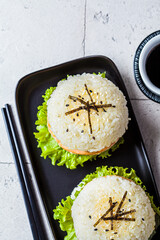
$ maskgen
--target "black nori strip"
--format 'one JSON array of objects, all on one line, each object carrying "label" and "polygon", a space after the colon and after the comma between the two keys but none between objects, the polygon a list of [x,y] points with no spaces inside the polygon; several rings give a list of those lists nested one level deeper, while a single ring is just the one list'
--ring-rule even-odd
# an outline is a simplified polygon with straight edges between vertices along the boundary
[{"label": "black nori strip", "polygon": [[119,211],[121,208],[126,197],[127,193],[127,192],[126,190],[119,205],[116,212],[116,217],[118,215]]},{"label": "black nori strip", "polygon": [[[81,110],[87,110],[87,106],[80,106],[80,107],[73,109],[65,113],[65,115],[68,115]],[[101,105],[94,105],[98,108],[109,107],[114,107],[110,104],[105,104]],[[93,103],[92,103],[90,104],[89,105],[89,109],[91,109],[95,110],[94,107],[93,105],[92,107]]]},{"label": "black nori strip", "polygon": [[91,95],[90,94],[90,93],[86,84],[84,84],[86,90],[89,96],[92,103],[93,103],[94,108],[98,113],[98,109],[97,109],[95,104],[93,100]]},{"label": "black nori strip", "polygon": [[[76,100],[80,102],[80,103],[85,105],[86,106],[82,106],[78,108],[73,109],[65,113],[65,115],[68,115],[78,111],[83,110],[81,109],[87,110],[88,114],[88,119],[90,131],[90,134],[92,134],[92,127],[90,113],[90,109],[93,109],[97,111],[98,113],[98,108],[102,108],[105,112],[106,110],[103,108],[106,107],[112,107],[112,104],[105,104],[99,105],[95,105],[95,101],[94,103],[93,100],[88,89],[87,85],[85,83],[84,85],[86,90],[90,98],[92,103],[90,105],[88,100],[86,103],[85,101],[77,97],[69,95],[69,98],[74,101],[76,101]],[[75,118],[73,118],[73,121],[75,121]],[[95,140],[95,137],[92,138]],[[79,95],[78,95],[78,96],[82,97]],[[101,102],[102,104],[102,101]],[[78,117],[78,114],[77,115]]]},{"label": "black nori strip", "polygon": [[119,212],[117,216],[117,217],[126,215],[137,211],[134,209],[129,211],[123,212],[121,210],[121,214],[119,210]]},{"label": "black nori strip", "polygon": [[[109,197],[109,201],[111,207],[112,205],[112,197]],[[113,220],[111,220],[111,230],[113,230]],[[111,217],[113,217],[113,208],[111,211]]]},{"label": "black nori strip", "polygon": [[[113,105],[111,104],[102,104],[100,105],[94,105],[98,108],[109,107],[113,107]],[[92,107],[92,106],[91,105],[91,107]]]},{"label": "black nori strip", "polygon": [[[124,218],[126,217],[122,218],[118,217],[117,220],[132,221],[135,221],[135,218]],[[113,220],[114,220],[114,219],[113,218]]]},{"label": "black nori strip", "polygon": [[89,101],[87,101],[87,107],[88,115],[88,119],[90,130],[91,135],[92,133],[92,127],[91,123],[90,114]]},{"label": "black nori strip", "polygon": [[93,226],[94,226],[94,227],[98,225],[101,220],[103,220],[106,215],[117,205],[117,202],[116,202],[111,205],[113,206],[109,206],[111,207],[105,212],[106,213],[102,215]]},{"label": "black nori strip", "polygon": [[118,217],[115,216],[111,217],[105,217],[107,218],[103,217],[103,220],[106,220],[104,221],[109,220],[113,220],[120,221],[118,220],[131,221],[135,221],[135,218],[129,218],[123,217],[125,218],[121,217]]},{"label": "black nori strip", "polygon": [[76,101],[76,100],[85,105],[87,105],[87,103],[83,100],[77,97],[69,95],[69,99],[74,100],[72,101]]},{"label": "black nori strip", "polygon": [[80,106],[80,107],[73,109],[65,113],[65,115],[68,115],[76,112],[82,110],[86,110],[86,107],[84,106]]}]

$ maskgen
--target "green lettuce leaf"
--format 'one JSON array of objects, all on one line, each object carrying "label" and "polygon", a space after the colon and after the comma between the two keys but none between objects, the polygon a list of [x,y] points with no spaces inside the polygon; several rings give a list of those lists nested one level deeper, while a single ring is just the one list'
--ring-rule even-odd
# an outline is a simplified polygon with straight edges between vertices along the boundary
[{"label": "green lettuce leaf", "polygon": [[54,214],[53,215],[54,219],[59,221],[60,227],[62,231],[66,231],[68,233],[67,234],[64,239],[67,240],[77,240],[77,238],[75,232],[74,226],[71,214],[71,209],[74,201],[81,191],[85,185],[94,179],[102,176],[113,175],[121,176],[131,180],[135,182],[136,184],[141,186],[143,188],[150,200],[152,208],[153,208],[156,214],[156,218],[160,219],[159,217],[160,215],[160,207],[156,207],[156,206],[153,201],[153,196],[151,196],[147,191],[146,193],[146,188],[142,181],[141,180],[136,174],[135,170],[134,169],[128,170],[128,168],[118,167],[111,167],[103,166],[101,167],[97,167],[95,172],[87,175],[86,176],[79,184],[75,189],[74,193],[74,197],[68,196],[65,201],[63,198],[61,201],[56,208],[56,209],[53,210]]},{"label": "green lettuce leaf", "polygon": [[[38,145],[37,147],[41,149],[41,155],[45,160],[48,156],[50,158],[53,165],[56,165],[61,166],[66,165],[66,167],[70,169],[74,169],[79,165],[83,166],[84,163],[89,160],[92,161],[92,160],[96,160],[96,155],[84,155],[74,154],[67,151],[60,147],[56,141],[51,135],[48,130],[47,123],[47,102],[50,97],[51,93],[57,88],[55,87],[50,87],[50,88],[46,90],[45,94],[42,96],[44,100],[43,104],[39,106],[38,107],[37,120],[35,123],[37,127],[36,128],[37,132],[34,133],[36,140],[37,138]],[[120,138],[118,142],[108,150],[98,155],[98,157],[105,158],[111,157],[111,153],[115,151],[120,145],[124,143],[124,141],[123,137],[121,138]],[[103,77],[105,77],[105,73],[97,73]]]}]

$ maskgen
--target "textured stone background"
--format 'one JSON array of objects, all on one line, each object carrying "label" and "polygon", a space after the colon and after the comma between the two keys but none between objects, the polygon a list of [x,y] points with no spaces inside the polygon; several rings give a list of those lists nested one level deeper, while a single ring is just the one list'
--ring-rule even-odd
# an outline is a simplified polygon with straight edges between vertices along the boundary
[{"label": "textured stone background", "polygon": [[[12,1],[8,0],[0,0],[0,104],[1,108],[5,103],[10,103],[15,110],[15,90],[18,80],[25,75],[31,72],[48,67],[83,56],[101,54],[107,56],[113,60],[119,69],[128,91],[139,126],[143,137],[153,170],[159,191],[160,173],[160,105],[146,98],[140,91],[135,82],[133,72],[133,60],[136,49],[142,40],[151,33],[159,29],[160,17],[160,0],[132,0],[128,1],[116,0],[44,0],[16,0]],[[32,235],[30,229],[19,182],[3,122],[2,116],[0,113],[0,224],[0,239],[6,240],[10,239],[14,240],[21,239],[25,240],[32,239]]]}]

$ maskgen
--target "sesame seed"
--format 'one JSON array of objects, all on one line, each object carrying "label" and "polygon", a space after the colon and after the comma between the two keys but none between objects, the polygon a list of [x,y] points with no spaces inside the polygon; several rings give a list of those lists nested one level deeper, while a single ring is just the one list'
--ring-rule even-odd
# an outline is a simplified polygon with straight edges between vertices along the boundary
[{"label": "sesame seed", "polygon": [[75,118],[73,118],[73,121],[75,121]]},{"label": "sesame seed", "polygon": [[68,105],[70,104],[66,104],[66,107],[70,106]]},{"label": "sesame seed", "polygon": [[76,102],[76,100],[72,100],[75,102]]},{"label": "sesame seed", "polygon": [[92,94],[92,90],[88,90],[91,92]]},{"label": "sesame seed", "polygon": [[66,132],[70,131],[68,130],[70,129],[66,129]]},{"label": "sesame seed", "polygon": [[79,116],[78,112],[77,115],[78,116]]},{"label": "sesame seed", "polygon": [[99,94],[97,91],[97,96]]},{"label": "sesame seed", "polygon": [[110,230],[109,229],[105,229],[106,232]]},{"label": "sesame seed", "polygon": [[91,215],[89,215],[90,220],[91,219]]},{"label": "sesame seed", "polygon": [[117,234],[117,232],[114,232],[114,234]]},{"label": "sesame seed", "polygon": [[144,221],[144,218],[142,218],[142,221]]},{"label": "sesame seed", "polygon": [[83,130],[80,132],[83,133],[85,131]]},{"label": "sesame seed", "polygon": [[81,98],[81,95],[78,95],[79,98]]},{"label": "sesame seed", "polygon": [[94,231],[97,231],[99,229],[95,228]]},{"label": "sesame seed", "polygon": [[131,199],[129,199],[129,202],[131,202]]},{"label": "sesame seed", "polygon": [[94,135],[93,137],[92,137],[94,141],[95,139]]},{"label": "sesame seed", "polygon": [[82,99],[84,100],[83,96]]},{"label": "sesame seed", "polygon": [[100,101],[101,104],[104,102]]},{"label": "sesame seed", "polygon": [[86,124],[87,123],[84,123],[84,127]]}]

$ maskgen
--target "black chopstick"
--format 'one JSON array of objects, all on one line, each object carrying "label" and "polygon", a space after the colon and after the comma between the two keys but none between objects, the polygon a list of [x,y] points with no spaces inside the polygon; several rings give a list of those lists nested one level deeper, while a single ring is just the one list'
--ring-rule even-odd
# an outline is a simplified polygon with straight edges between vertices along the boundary
[{"label": "black chopstick", "polygon": [[30,225],[34,239],[39,239],[38,234],[37,228],[36,225],[33,214],[30,203],[27,192],[25,184],[22,173],[18,159],[18,155],[16,149],[16,148],[10,126],[7,113],[6,108],[2,108],[2,112],[5,123],[8,136],[12,150],[13,154],[15,160],[18,173],[21,186],[26,207],[28,216],[30,223]]},{"label": "black chopstick", "polygon": [[44,239],[48,239],[42,222],[41,215],[40,211],[37,204],[35,194],[32,188],[28,173],[26,168],[26,164],[24,162],[24,157],[20,145],[17,132],[13,118],[12,111],[11,113],[11,108],[7,103],[3,109],[2,107],[2,111],[10,143],[12,151],[16,165],[20,181],[23,194],[27,211],[28,217],[29,219],[33,237],[35,240]]}]

